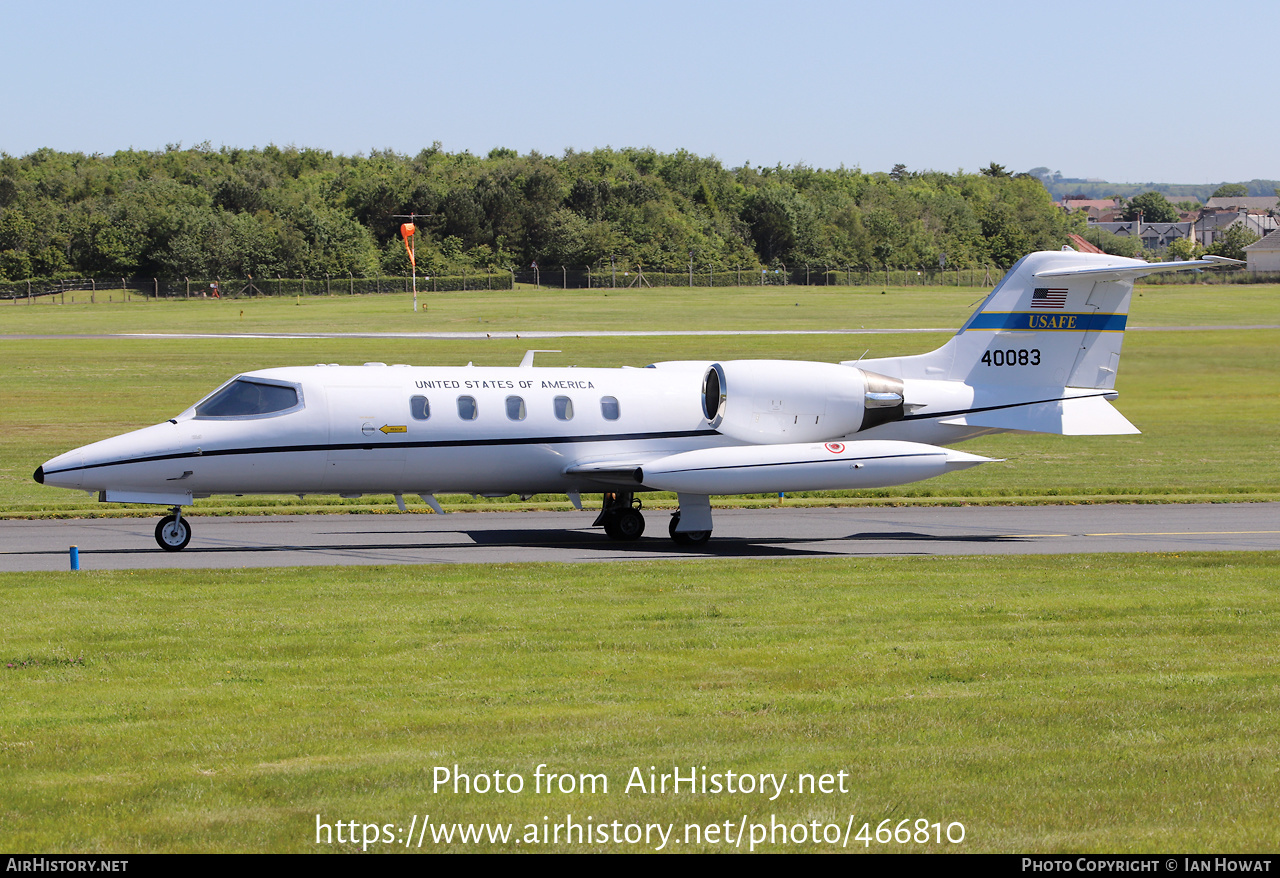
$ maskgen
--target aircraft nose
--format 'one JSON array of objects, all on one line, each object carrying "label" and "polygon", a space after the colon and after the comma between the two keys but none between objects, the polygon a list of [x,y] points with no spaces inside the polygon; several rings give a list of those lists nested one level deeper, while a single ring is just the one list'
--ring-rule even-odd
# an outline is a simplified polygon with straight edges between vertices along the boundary
[{"label": "aircraft nose", "polygon": [[33,475],[33,480],[39,484],[44,484],[45,479],[43,466],[39,466]]}]

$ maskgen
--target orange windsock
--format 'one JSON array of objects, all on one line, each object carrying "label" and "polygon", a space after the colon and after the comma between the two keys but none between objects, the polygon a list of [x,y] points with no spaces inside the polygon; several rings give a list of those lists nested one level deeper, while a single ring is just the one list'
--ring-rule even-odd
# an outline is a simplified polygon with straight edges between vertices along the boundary
[{"label": "orange windsock", "polygon": [[401,234],[409,257],[412,265],[416,268],[416,261],[412,239],[416,230],[414,224],[410,223],[401,224]]}]

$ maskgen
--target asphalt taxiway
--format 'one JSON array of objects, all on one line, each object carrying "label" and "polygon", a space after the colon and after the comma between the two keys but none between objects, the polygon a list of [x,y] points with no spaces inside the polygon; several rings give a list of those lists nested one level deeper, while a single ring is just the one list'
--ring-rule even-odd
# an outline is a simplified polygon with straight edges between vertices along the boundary
[{"label": "asphalt taxiway", "polygon": [[715,510],[715,534],[709,543],[693,549],[677,547],[667,536],[668,511],[646,510],[647,533],[638,541],[620,544],[590,525],[596,512],[487,512],[444,515],[385,514],[248,517],[190,517],[195,535],[182,552],[163,552],[152,537],[157,518],[0,521],[0,571],[68,570],[70,546],[77,546],[82,570],[131,569],[211,569],[302,566],[529,562],[600,562],[692,558],[812,558],[945,555],[995,555],[1280,550],[1280,503],[1003,507],[908,507],[780,508]]}]

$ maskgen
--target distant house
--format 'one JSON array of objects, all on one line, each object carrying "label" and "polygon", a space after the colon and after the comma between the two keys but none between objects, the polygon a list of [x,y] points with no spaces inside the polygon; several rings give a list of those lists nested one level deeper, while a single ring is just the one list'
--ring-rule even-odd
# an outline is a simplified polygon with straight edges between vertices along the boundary
[{"label": "distant house", "polygon": [[1244,248],[1247,259],[1247,270],[1253,272],[1280,272],[1280,231],[1273,231],[1260,240]]},{"label": "distant house", "polygon": [[1119,205],[1116,199],[1064,199],[1060,204],[1066,211],[1071,212],[1082,209],[1094,208],[1100,210],[1108,210],[1117,208]]},{"label": "distant house", "polygon": [[1194,236],[1197,242],[1206,247],[1221,239],[1229,228],[1235,225],[1241,225],[1258,236],[1265,236],[1280,227],[1280,220],[1270,215],[1251,213],[1243,209],[1211,209],[1206,207],[1195,222]]},{"label": "distant house", "polygon": [[1059,205],[1068,213],[1072,213],[1084,210],[1090,222],[1110,221],[1121,207],[1116,199],[1064,199]]},{"label": "distant house", "polygon": [[1227,196],[1228,197],[1211,197],[1205,205],[1205,209],[1224,209],[1236,211],[1246,211],[1252,213],[1261,213],[1277,209],[1280,204],[1280,197],[1274,196]]},{"label": "distant house", "polygon": [[1174,239],[1192,237],[1194,224],[1190,222],[1168,223],[1150,223],[1134,221],[1121,221],[1119,222],[1102,222],[1090,223],[1088,227],[1101,229],[1121,237],[1140,237],[1145,249],[1158,253],[1165,251]]}]

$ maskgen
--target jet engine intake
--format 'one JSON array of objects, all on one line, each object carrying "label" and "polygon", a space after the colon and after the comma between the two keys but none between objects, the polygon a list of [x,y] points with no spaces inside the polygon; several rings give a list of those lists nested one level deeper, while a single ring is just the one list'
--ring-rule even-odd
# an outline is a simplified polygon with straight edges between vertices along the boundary
[{"label": "jet engine intake", "polygon": [[702,387],[702,410],[712,428],[732,438],[755,444],[776,444],[821,441],[842,437],[904,417],[905,406],[903,381],[854,367],[834,364],[793,361],[740,360],[711,364],[705,372]]}]

